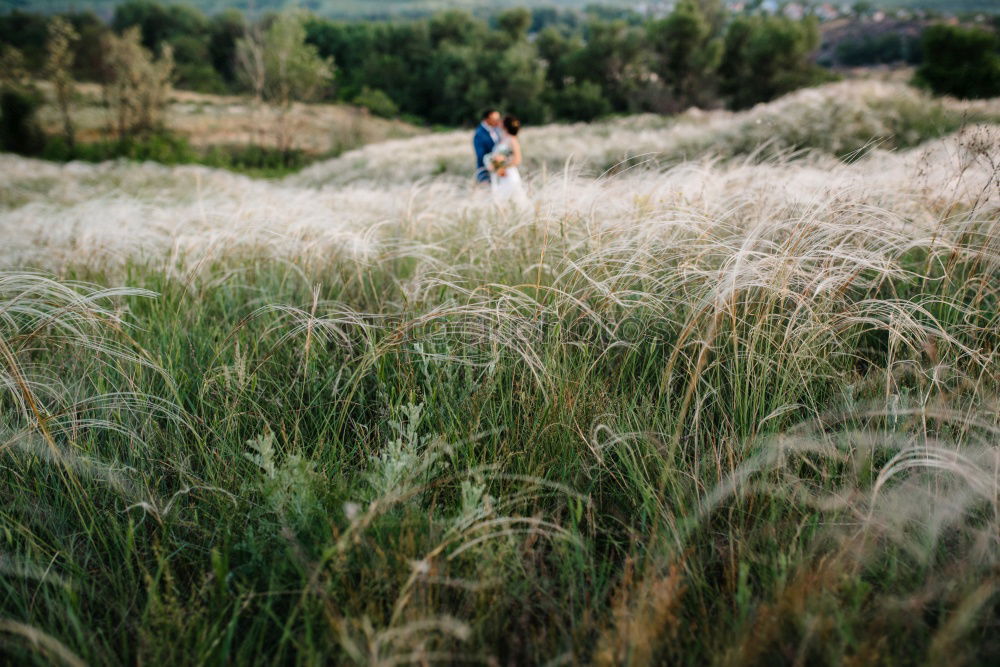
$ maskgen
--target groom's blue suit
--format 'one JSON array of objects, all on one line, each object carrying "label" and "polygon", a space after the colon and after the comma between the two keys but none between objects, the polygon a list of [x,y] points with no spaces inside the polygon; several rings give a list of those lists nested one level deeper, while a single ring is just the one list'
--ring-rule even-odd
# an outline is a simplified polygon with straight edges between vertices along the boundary
[{"label": "groom's blue suit", "polygon": [[480,123],[474,135],[473,141],[476,157],[476,176],[477,182],[489,182],[490,176],[484,165],[484,159],[486,155],[492,152],[497,142],[497,136],[487,127],[485,123]]}]

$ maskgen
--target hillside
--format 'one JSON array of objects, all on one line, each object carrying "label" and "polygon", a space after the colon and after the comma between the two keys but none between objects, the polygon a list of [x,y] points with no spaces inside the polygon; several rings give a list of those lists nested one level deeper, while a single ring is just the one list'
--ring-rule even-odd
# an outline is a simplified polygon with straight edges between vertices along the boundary
[{"label": "hillside", "polygon": [[[189,142],[192,146],[203,149],[215,146],[274,146],[277,142],[273,110],[255,108],[246,97],[204,94],[174,89],[171,93],[165,116],[166,129]],[[312,156],[340,153],[370,143],[415,136],[427,131],[402,121],[377,118],[364,109],[344,104],[296,104],[289,113],[286,125],[292,136],[291,147]],[[101,87],[94,84],[77,84],[73,116],[79,139],[84,142],[106,139],[109,118],[101,99]],[[40,108],[39,119],[46,131],[58,133],[61,121],[53,99],[51,88],[46,82],[37,82],[45,97],[45,104]]]},{"label": "hillside", "polygon": [[[875,147],[887,150],[910,147],[951,132],[966,124],[981,122],[1000,123],[1000,103],[996,100],[969,102],[934,98],[903,83],[857,80],[802,90],[744,112],[692,110],[678,116],[639,115],[590,124],[558,124],[524,129],[523,139],[529,171],[560,175],[566,168],[592,176],[635,168],[668,166],[692,160],[728,158],[758,154],[765,157],[805,151],[842,158]],[[316,165],[293,177],[293,181],[318,185],[350,183],[356,181],[407,182],[434,177],[460,180],[468,178],[468,131],[433,134],[405,141],[375,144]]]},{"label": "hillside", "polygon": [[0,153],[0,664],[97,665],[537,665],[996,664],[1000,557],[1000,98],[971,103],[929,97],[900,83],[850,81],[804,90],[745,111],[633,117],[525,129],[527,205],[503,205],[472,184],[469,132],[430,134],[368,145],[279,180],[260,180],[216,168],[125,162],[58,164]]}]

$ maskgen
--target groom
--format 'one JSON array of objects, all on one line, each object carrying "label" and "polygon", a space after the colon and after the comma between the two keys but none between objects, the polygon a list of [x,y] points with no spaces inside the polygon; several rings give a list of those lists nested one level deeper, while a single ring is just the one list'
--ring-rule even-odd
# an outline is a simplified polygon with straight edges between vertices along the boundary
[{"label": "groom", "polygon": [[501,124],[501,115],[498,110],[490,108],[483,113],[481,121],[474,135],[473,142],[476,158],[476,181],[481,184],[489,184],[490,176],[484,165],[484,157],[492,151],[501,138],[499,128]]}]

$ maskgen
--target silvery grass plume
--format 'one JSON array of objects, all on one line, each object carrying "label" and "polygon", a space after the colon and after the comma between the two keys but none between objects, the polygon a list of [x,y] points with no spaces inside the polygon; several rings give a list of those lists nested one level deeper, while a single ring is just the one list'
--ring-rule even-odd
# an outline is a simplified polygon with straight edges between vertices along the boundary
[{"label": "silvery grass plume", "polygon": [[[407,257],[419,267],[395,286],[402,300],[383,299],[367,312],[345,302],[263,306],[254,317],[274,313],[283,338],[300,337],[307,357],[312,339],[341,349],[353,368],[364,368],[389,352],[491,368],[502,358],[513,359],[543,388],[550,384],[554,349],[585,346],[597,357],[649,343],[669,345],[672,359],[663,372],[662,388],[687,382],[687,396],[679,407],[679,422],[688,416],[699,380],[714,369],[725,376],[734,357],[716,354],[730,346],[744,365],[744,379],[798,378],[804,391],[813,381],[831,377],[830,363],[853,356],[858,337],[867,331],[883,330],[905,357],[932,344],[952,347],[971,364],[981,366],[988,360],[968,343],[974,328],[938,322],[934,313],[945,305],[957,313],[976,312],[979,303],[962,304],[950,293],[903,300],[880,292],[883,286],[937,278],[914,270],[903,258],[917,251],[927,253],[926,272],[957,262],[975,263],[985,272],[996,266],[997,171],[980,152],[973,154],[965,135],[939,142],[937,150],[953,152],[952,159],[935,167],[956,172],[945,201],[930,197],[918,186],[910,190],[900,181],[928,149],[849,165],[767,164],[691,165],[611,179],[584,192],[571,180],[543,192],[536,217],[524,218],[486,210],[466,242],[455,229],[448,240],[432,227],[433,244],[393,237],[389,258]],[[981,145],[1000,148],[1000,132],[985,126],[977,130]],[[761,417],[781,408],[777,403],[762,411]]]},{"label": "silvery grass plume", "polygon": [[[337,266],[344,280],[360,283],[371,268],[410,261],[414,274],[426,275],[448,269],[456,276],[477,268],[484,276],[509,265],[512,254],[523,263],[524,279],[534,282],[551,267],[550,247],[581,255],[615,247],[641,252],[647,244],[688,227],[725,229],[765,220],[771,210],[806,215],[838,227],[886,225],[916,241],[944,236],[972,210],[984,214],[997,207],[996,166],[988,161],[998,148],[998,129],[984,124],[904,152],[874,150],[851,164],[820,156],[803,159],[696,161],[665,169],[646,166],[593,180],[573,170],[547,175],[536,172],[530,181],[535,208],[528,216],[496,209],[485,193],[470,196],[467,184],[441,179],[417,184],[404,180],[384,185],[363,181],[344,187],[315,189],[291,182],[263,183],[213,169],[120,164],[55,166],[11,157],[0,158],[0,170],[8,196],[0,211],[0,231],[7,242],[0,251],[0,268],[39,267],[59,271],[72,266],[118,272],[129,261],[165,269],[187,282],[250,258],[282,260],[313,269]],[[31,165],[44,172],[33,176]]]},{"label": "silvery grass plume", "polygon": [[800,632],[799,655],[821,655],[820,639],[803,626],[822,627],[831,611],[822,601],[859,577],[877,587],[880,573],[891,570],[894,582],[910,582],[885,594],[868,613],[876,626],[909,616],[920,609],[937,609],[942,613],[924,659],[935,664],[975,660],[977,635],[996,623],[992,603],[1000,589],[994,573],[1000,559],[1000,464],[996,441],[1000,433],[995,405],[957,409],[940,400],[889,410],[877,408],[822,415],[764,443],[761,452],[748,460],[728,479],[704,497],[690,527],[695,531],[730,507],[750,505],[763,496],[783,500],[793,507],[808,508],[821,513],[820,534],[781,590],[774,591],[775,603],[747,627],[723,662],[740,665],[758,658],[792,626]]},{"label": "silvery grass plume", "polygon": [[[972,102],[937,99],[904,84],[869,81],[849,81],[800,90],[742,113],[693,110],[676,117],[648,115],[588,124],[551,125],[523,130],[527,171],[547,171],[557,176],[568,166],[589,176],[642,164],[672,164],[712,156],[727,157],[749,154],[773,155],[803,148],[841,157],[881,147],[885,149],[910,147],[936,136],[927,136],[928,127],[949,133],[964,123],[1000,122],[1000,104],[995,100]],[[469,137],[467,132],[453,132],[370,145],[309,168],[288,180],[293,184],[338,185],[367,181],[389,184],[431,178],[466,179],[469,168]]]}]

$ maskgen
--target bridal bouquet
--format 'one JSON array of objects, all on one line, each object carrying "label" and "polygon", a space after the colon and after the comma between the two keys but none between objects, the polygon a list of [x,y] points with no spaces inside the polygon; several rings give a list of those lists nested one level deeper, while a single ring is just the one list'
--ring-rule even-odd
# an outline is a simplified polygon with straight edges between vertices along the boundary
[{"label": "bridal bouquet", "polygon": [[484,167],[491,173],[496,173],[501,174],[506,165],[511,153],[510,149],[507,146],[503,145],[495,148],[494,151],[484,156]]}]

